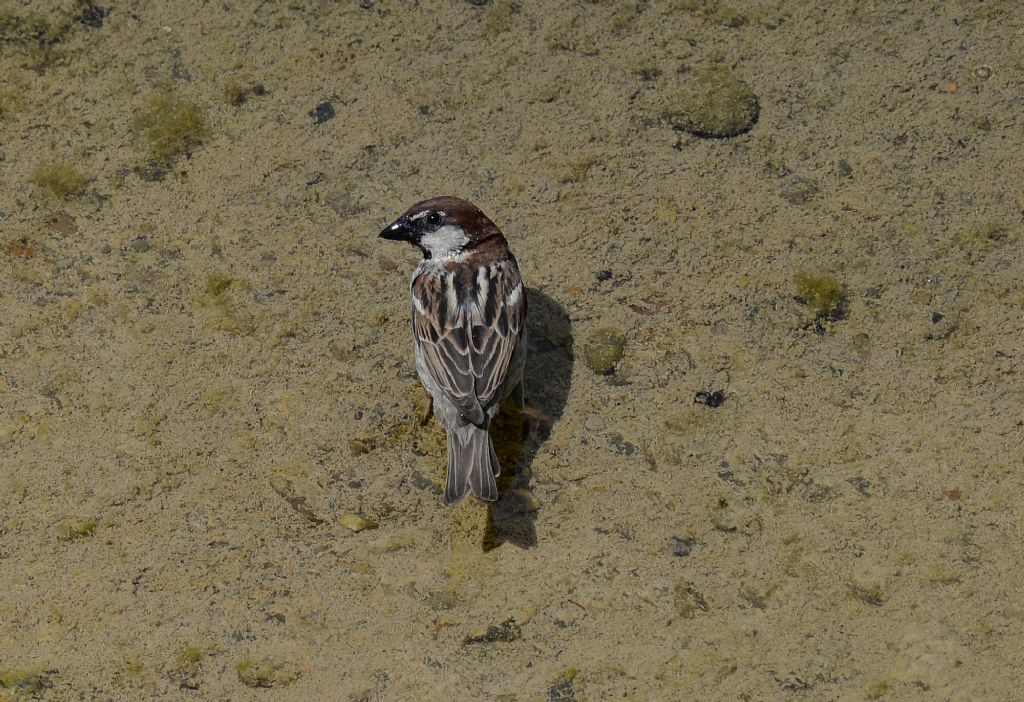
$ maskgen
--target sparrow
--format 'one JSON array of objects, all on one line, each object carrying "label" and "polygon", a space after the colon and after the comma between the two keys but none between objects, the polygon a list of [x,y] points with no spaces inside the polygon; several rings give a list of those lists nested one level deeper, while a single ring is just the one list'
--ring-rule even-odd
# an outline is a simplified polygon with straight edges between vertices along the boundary
[{"label": "sparrow", "polygon": [[411,280],[412,320],[416,373],[432,399],[433,412],[447,432],[448,463],[444,502],[453,507],[471,493],[482,501],[496,501],[498,494],[496,480],[501,468],[488,430],[503,401],[516,390],[518,406],[523,407],[522,380],[526,351],[526,293],[516,260],[499,228],[473,204],[456,197],[442,196],[418,202],[379,233],[380,238],[409,242],[423,254]]}]

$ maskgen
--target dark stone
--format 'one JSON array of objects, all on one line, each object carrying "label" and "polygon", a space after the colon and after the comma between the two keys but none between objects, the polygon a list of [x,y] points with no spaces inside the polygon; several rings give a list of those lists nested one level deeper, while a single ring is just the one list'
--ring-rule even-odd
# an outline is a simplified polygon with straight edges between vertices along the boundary
[{"label": "dark stone", "polygon": [[690,555],[695,544],[693,540],[688,538],[672,537],[673,545],[672,552],[675,557],[686,557]]},{"label": "dark stone", "polygon": [[563,675],[560,679],[548,687],[548,702],[576,702],[577,699],[573,685],[573,675]]},{"label": "dark stone", "polygon": [[633,444],[625,440],[621,434],[615,433],[610,436],[609,439],[610,444],[614,447],[617,453],[621,455],[632,455],[637,452],[637,447]]},{"label": "dark stone", "polygon": [[596,279],[601,282],[604,282],[612,278],[612,270],[601,270],[596,275]]},{"label": "dark stone", "polygon": [[140,236],[133,239],[130,245],[136,251],[141,253],[149,250],[150,244],[145,236]]},{"label": "dark stone", "polygon": [[90,3],[86,3],[81,13],[76,19],[78,23],[91,28],[101,28],[110,9],[97,6]]},{"label": "dark stone", "polygon": [[490,626],[484,634],[476,636],[469,636],[463,641],[464,645],[475,644],[482,644],[500,642],[511,642],[517,640],[521,637],[521,631],[519,626],[514,619],[509,619],[497,626]]},{"label": "dark stone", "polygon": [[714,392],[700,391],[695,394],[694,401],[705,405],[711,408],[716,408],[722,405],[725,401],[726,397],[723,391],[719,390]]},{"label": "dark stone", "polygon": [[308,113],[313,120],[314,124],[322,124],[336,116],[335,110],[330,102],[322,102],[316,106],[313,110]]},{"label": "dark stone", "polygon": [[939,312],[933,312],[931,318],[931,322],[936,325],[944,319],[944,315]]}]

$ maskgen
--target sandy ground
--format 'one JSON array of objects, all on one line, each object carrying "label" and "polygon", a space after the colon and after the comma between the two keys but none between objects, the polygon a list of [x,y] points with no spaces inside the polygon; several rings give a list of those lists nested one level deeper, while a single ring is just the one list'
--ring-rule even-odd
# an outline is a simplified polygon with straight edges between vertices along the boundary
[{"label": "sandy ground", "polygon": [[[107,14],[72,3],[4,2],[0,13],[0,699],[89,700],[1009,700],[1024,687],[1023,414],[1024,11],[1017,3],[665,2],[109,2]],[[473,199],[508,235],[531,290],[529,403],[540,412],[524,445],[504,448],[518,466],[490,520],[478,504],[447,510],[439,496],[445,452],[436,426],[413,426],[423,401],[412,366],[407,287],[416,251],[376,239],[377,231],[414,201],[441,193]],[[747,134],[704,140],[673,128],[664,112],[708,61],[728,66],[758,94],[761,117]],[[200,106],[206,135],[162,173],[148,167],[136,120],[160,93]],[[835,276],[845,291],[841,310],[817,322],[793,280],[801,273]],[[595,375],[583,358],[588,338],[603,326],[625,334],[625,354],[613,375]],[[56,196],[37,183],[39,166],[68,164],[91,178],[78,195]],[[719,408],[693,402],[697,391],[725,393]],[[356,514],[378,525],[355,533],[342,524]],[[318,125],[309,113],[326,101],[336,114]]]}]

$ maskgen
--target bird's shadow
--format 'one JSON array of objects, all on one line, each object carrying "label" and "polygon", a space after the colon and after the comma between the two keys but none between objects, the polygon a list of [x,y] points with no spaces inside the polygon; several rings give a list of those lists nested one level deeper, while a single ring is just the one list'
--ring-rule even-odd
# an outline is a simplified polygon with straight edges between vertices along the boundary
[{"label": "bird's shadow", "polygon": [[500,495],[499,500],[491,506],[490,517],[493,529],[484,546],[488,548],[507,542],[525,549],[537,544],[535,524],[538,506],[531,489],[533,460],[564,411],[570,387],[574,360],[571,319],[561,304],[540,290],[527,288],[527,333],[528,355],[523,381],[526,407],[524,412],[505,411],[497,418],[492,430],[500,463],[505,468],[498,480]]}]

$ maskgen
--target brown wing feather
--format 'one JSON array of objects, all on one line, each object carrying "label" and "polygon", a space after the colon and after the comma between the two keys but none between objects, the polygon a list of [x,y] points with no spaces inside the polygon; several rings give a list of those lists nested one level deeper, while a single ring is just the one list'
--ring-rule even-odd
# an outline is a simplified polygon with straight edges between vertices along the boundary
[{"label": "brown wing feather", "polygon": [[[465,316],[461,309],[454,314],[449,314],[440,320],[436,317],[420,314],[415,303],[413,309],[413,329],[416,342],[420,349],[428,372],[436,384],[458,408],[467,421],[477,424],[484,422],[484,414],[476,395]],[[446,302],[441,298],[444,294],[436,279],[420,276],[413,281],[412,292],[424,310],[435,310]],[[444,323],[443,327],[439,325],[439,321]]]},{"label": "brown wing feather", "polygon": [[[485,408],[502,399],[497,396],[507,375],[509,364],[517,345],[525,313],[525,295],[522,288],[513,304],[508,302],[521,280],[516,260],[511,255],[495,268],[495,274],[482,281],[480,276],[468,280],[457,293],[458,308],[439,315],[420,314],[415,303],[413,307],[413,325],[415,338],[430,376],[459,409],[465,420],[481,426],[485,420]],[[420,308],[429,311],[446,306],[447,292],[441,280],[424,275],[413,281],[412,292]]]},{"label": "brown wing feather", "polygon": [[[471,358],[476,379],[475,392],[482,406],[489,407],[503,398],[497,396],[506,378],[510,362],[520,338],[520,332],[525,314],[526,300],[517,264],[511,254],[489,280],[487,304],[478,304],[472,318],[473,325]],[[521,286],[517,299],[510,304],[511,297],[517,286]]]}]

